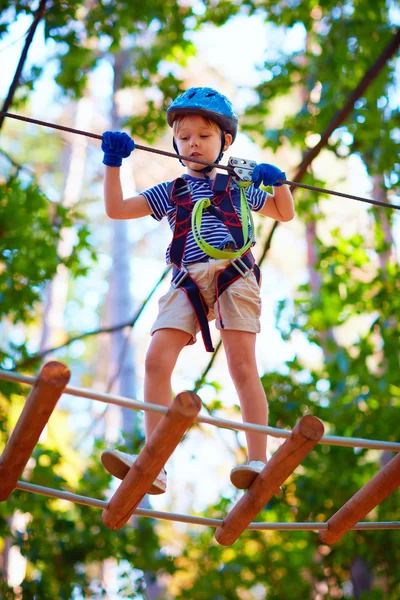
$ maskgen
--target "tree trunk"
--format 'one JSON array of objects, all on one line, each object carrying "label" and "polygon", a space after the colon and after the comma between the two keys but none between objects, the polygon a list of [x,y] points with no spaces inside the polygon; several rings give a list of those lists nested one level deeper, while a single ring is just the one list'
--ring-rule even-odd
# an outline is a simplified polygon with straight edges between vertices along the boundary
[{"label": "tree trunk", "polygon": [[[132,244],[129,239],[129,221],[123,220],[112,220],[112,255],[113,263],[110,278],[110,314],[112,323],[127,321],[132,317],[133,309],[133,303],[130,291],[132,276],[130,266],[130,258],[132,254]],[[131,340],[131,330],[125,329],[112,333],[111,346],[110,375],[112,383],[118,383],[117,393],[128,398],[136,398],[136,382],[133,346]],[[113,98],[111,113],[111,129],[116,132],[121,129],[122,122],[116,100],[116,95],[121,86],[122,77],[131,60],[130,52],[121,52],[115,56],[114,69]],[[128,443],[138,426],[136,412],[127,408],[121,408],[122,430]],[[153,573],[144,573],[146,584],[146,599],[153,600],[162,596],[162,592]],[[140,506],[144,508],[149,508],[148,498],[146,495]]]},{"label": "tree trunk", "polygon": [[307,257],[307,261],[309,276],[310,285],[313,296],[315,297],[320,294],[321,282],[321,278],[318,272],[315,268],[318,261],[317,250],[315,246],[315,240],[317,236],[316,225],[316,220],[310,220],[306,222],[306,233]]},{"label": "tree trunk", "polygon": [[[40,351],[52,345],[57,345],[64,337],[63,316],[67,300],[68,288],[68,272],[65,266],[60,265],[54,278],[46,287],[42,334],[40,344]],[[70,207],[79,202],[83,185],[84,178],[86,154],[88,143],[88,138],[79,138],[75,135],[68,134],[69,143],[63,157],[64,167],[67,175],[64,181],[64,186],[62,202],[63,206]],[[74,123],[74,128],[81,129],[90,127],[93,111],[93,101],[85,97],[77,102]],[[63,231],[58,251],[61,256],[66,256],[70,253],[74,239],[74,230]]]},{"label": "tree trunk", "polygon": [[[130,259],[132,252],[131,243],[129,239],[129,222],[125,220],[112,220],[112,253],[113,265],[110,279],[111,319],[112,323],[128,320],[132,317],[133,309],[133,303],[130,291],[131,278]],[[113,333],[111,337],[111,371],[110,375],[114,377],[118,374],[118,393],[129,398],[136,398],[136,380],[134,364],[133,348],[130,339],[130,330],[125,329]],[[116,94],[120,88],[123,74],[131,60],[130,53],[122,52],[115,56],[114,70],[113,99],[111,113],[111,129],[118,132],[121,128],[122,120],[119,114],[116,99]],[[136,424],[136,414],[130,409],[122,408],[122,421],[124,434],[132,435]]]},{"label": "tree trunk", "polygon": [[[377,208],[375,212],[376,218],[379,222],[384,232],[384,240],[386,247],[385,251],[379,254],[379,265],[383,276],[385,276],[387,265],[393,257],[394,241],[389,217],[387,208]],[[384,184],[383,176],[374,175],[372,178],[373,187],[372,194],[373,199],[382,202],[388,202],[388,200]]]},{"label": "tree trunk", "polygon": [[356,600],[360,600],[364,592],[372,592],[372,577],[369,570],[369,566],[361,557],[357,556],[353,559],[350,569],[351,579],[353,585],[354,597]]}]

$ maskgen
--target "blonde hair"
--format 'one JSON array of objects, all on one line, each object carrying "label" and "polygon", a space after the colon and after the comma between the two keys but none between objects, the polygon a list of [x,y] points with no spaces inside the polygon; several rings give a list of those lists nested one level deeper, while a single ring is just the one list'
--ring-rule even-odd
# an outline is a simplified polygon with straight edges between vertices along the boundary
[{"label": "blonde hair", "polygon": [[[184,121],[189,115],[183,115],[179,116],[174,120],[172,128],[173,128],[173,136],[177,135],[178,132]],[[204,123],[209,127],[219,132],[222,131],[220,127],[216,122],[201,115],[197,115],[199,116],[203,119]]]}]

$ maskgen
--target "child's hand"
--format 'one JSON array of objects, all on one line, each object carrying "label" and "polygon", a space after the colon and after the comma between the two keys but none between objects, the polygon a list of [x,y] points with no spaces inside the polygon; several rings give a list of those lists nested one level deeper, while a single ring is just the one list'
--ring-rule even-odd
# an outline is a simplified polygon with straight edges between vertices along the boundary
[{"label": "child's hand", "polygon": [[254,187],[258,188],[262,182],[265,186],[275,186],[277,187],[283,185],[279,180],[286,180],[286,174],[275,166],[265,163],[261,163],[254,168],[252,175],[252,179]]},{"label": "child's hand", "polygon": [[132,138],[127,134],[123,132],[115,132],[107,131],[103,133],[102,138],[103,138],[101,148],[104,153],[103,163],[107,166],[120,167],[122,163],[122,158],[127,158],[135,148],[135,144]]}]

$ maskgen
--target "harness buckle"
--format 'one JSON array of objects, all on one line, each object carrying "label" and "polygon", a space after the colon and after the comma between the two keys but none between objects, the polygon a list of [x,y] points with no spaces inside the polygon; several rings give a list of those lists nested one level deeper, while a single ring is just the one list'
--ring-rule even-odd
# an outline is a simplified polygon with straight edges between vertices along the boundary
[{"label": "harness buckle", "polygon": [[191,193],[191,187],[190,182],[188,182],[182,178],[178,178],[173,182],[170,183],[168,187],[168,192],[170,199],[171,204],[174,208],[176,205],[176,199],[180,197],[180,196],[184,196]]},{"label": "harness buckle", "polygon": [[178,190],[174,190],[173,195],[175,197],[177,197],[190,193],[190,189],[188,184],[187,183],[185,187],[183,186]]},{"label": "harness buckle", "polygon": [[256,167],[257,163],[251,160],[234,157],[230,157],[227,165],[233,169],[230,171],[235,180],[240,181],[252,181],[251,177],[254,169]]},{"label": "harness buckle", "polygon": [[172,278],[171,282],[171,286],[175,288],[178,288],[184,280],[188,274],[189,272],[187,268],[183,266],[179,270],[177,274]]},{"label": "harness buckle", "polygon": [[250,266],[250,267],[243,261],[241,257],[236,257],[238,258],[231,259],[230,262],[232,266],[236,269],[243,278],[248,278],[251,273],[254,267]]}]

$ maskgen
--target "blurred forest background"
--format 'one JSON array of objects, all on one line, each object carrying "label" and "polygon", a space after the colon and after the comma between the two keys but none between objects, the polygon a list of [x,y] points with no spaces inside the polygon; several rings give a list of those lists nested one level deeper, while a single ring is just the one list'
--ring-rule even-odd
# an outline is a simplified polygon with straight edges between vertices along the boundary
[{"label": "blurred forest background", "polygon": [[[224,0],[60,0],[0,1],[0,41],[1,109],[96,133],[124,129],[139,143],[171,151],[171,132],[165,127],[165,109],[178,92],[195,85],[213,86],[230,97],[240,116],[240,131],[232,155],[277,164],[293,180],[399,204],[400,80],[400,10],[395,0],[297,0],[228,2]],[[72,384],[142,400],[143,363],[158,297],[169,287],[163,254],[171,236],[167,227],[148,218],[134,222],[114,222],[105,217],[102,196],[102,154],[95,140],[0,117],[0,368],[33,375],[50,358],[65,362],[72,371]],[[291,428],[304,413],[319,416],[330,434],[398,441],[400,428],[399,332],[400,328],[399,217],[397,211],[295,188],[296,219],[286,225],[259,218],[256,252],[263,271],[263,322],[257,350],[262,381],[270,400],[270,425]],[[315,532],[245,532],[230,549],[217,545],[211,529],[140,519],[116,533],[104,528],[99,510],[17,491],[0,507],[0,599],[7,600],[162,598],[266,600],[348,598],[397,600],[400,596],[400,545],[397,531],[355,531],[331,548],[321,543]],[[110,444],[132,451],[143,443],[142,414],[64,395],[24,472],[24,480],[105,500],[115,485],[100,464],[100,451]],[[229,483],[229,469],[245,459],[243,434],[198,425],[191,430],[170,461],[168,494],[150,500],[155,508],[222,518],[241,495]],[[285,484],[282,497],[272,499],[258,518],[266,522],[325,521],[390,459],[390,452],[319,445]],[[200,341],[183,352],[173,379],[174,391],[197,389],[209,414],[240,419],[239,409],[221,350],[210,360]],[[179,175],[182,170],[177,160],[137,150],[121,169],[126,197]],[[0,381],[0,449],[4,446],[26,399],[27,387]],[[367,516],[372,521],[399,518],[398,490]]]}]

